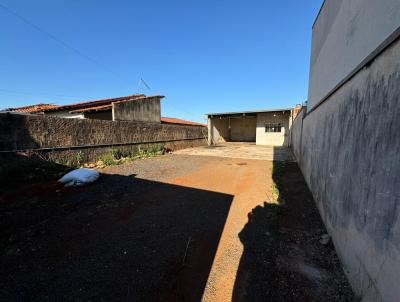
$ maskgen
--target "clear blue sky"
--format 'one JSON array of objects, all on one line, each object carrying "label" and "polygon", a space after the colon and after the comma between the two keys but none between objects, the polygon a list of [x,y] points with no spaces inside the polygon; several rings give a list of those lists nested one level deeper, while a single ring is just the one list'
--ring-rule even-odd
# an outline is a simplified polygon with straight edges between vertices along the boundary
[{"label": "clear blue sky", "polygon": [[[47,0],[0,0],[1,4],[90,58],[85,58],[22,21],[0,7],[0,108],[13,107],[41,103],[63,104],[93,99],[122,96],[139,92],[147,94],[161,94],[167,96],[162,102],[162,115],[204,121],[203,113],[289,107],[306,100],[307,94],[312,25],[323,0],[227,1],[196,0],[163,1]],[[150,87],[150,91],[143,85],[137,86],[141,76]]]}]

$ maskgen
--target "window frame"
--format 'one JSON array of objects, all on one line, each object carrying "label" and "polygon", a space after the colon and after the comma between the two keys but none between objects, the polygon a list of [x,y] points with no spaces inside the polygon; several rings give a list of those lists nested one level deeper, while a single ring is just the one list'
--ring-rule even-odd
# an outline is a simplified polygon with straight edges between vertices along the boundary
[{"label": "window frame", "polygon": [[283,124],[281,123],[265,123],[265,125],[264,129],[265,133],[280,133],[282,132],[282,128],[284,128]]}]

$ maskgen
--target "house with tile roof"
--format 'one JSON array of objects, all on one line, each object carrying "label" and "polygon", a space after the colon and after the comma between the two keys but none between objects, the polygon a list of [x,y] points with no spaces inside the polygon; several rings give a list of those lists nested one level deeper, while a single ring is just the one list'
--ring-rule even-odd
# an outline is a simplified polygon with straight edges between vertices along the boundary
[{"label": "house with tile roof", "polygon": [[112,120],[117,121],[132,121],[151,122],[190,126],[207,126],[203,124],[175,118],[165,117],[161,117],[161,99],[165,97],[159,95],[153,96],[147,96],[143,94],[133,94],[128,96],[88,101],[64,105],[40,104],[16,108],[11,108],[4,110],[10,112],[14,112],[34,114],[41,114],[65,118],[88,119]]},{"label": "house with tile roof", "polygon": [[9,108],[1,111],[13,112],[28,113],[32,113],[34,114],[42,112],[47,109],[51,109],[54,108],[59,107],[59,106],[51,104],[41,104],[32,105],[15,108]]}]

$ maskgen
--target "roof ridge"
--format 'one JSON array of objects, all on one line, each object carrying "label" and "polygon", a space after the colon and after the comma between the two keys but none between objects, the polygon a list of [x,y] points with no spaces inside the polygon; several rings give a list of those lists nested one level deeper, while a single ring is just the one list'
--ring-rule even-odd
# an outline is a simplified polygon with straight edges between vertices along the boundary
[{"label": "roof ridge", "polygon": [[57,108],[46,110],[47,111],[54,111],[61,110],[65,109],[66,110],[70,108],[81,107],[89,107],[96,104],[111,103],[115,100],[115,102],[120,101],[118,100],[131,99],[140,98],[146,96],[143,94],[133,94],[126,96],[109,98],[96,100],[92,100],[81,102],[63,105],[57,107]]}]

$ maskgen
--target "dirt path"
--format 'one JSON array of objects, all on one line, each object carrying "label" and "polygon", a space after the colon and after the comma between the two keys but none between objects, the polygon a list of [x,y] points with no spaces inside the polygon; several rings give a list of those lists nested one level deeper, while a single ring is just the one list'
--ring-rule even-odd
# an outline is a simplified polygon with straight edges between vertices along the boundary
[{"label": "dirt path", "polygon": [[[0,280],[0,296],[8,301],[24,300],[39,301],[67,300],[76,301],[312,301],[352,301],[353,297],[331,242],[324,246],[318,241],[325,231],[311,196],[295,163],[283,164],[270,161],[182,155],[168,155],[104,169],[100,180],[91,186],[65,189],[52,182],[44,183],[0,196]],[[280,205],[268,202],[276,200],[278,192]]]},{"label": "dirt path", "polygon": [[271,196],[272,182],[270,175],[272,167],[271,162],[255,160],[223,159],[219,161],[217,165],[214,163],[206,165],[195,171],[182,177],[175,179],[172,183],[186,186],[226,193],[234,196],[218,246],[203,296],[203,301],[230,301],[232,295],[241,256],[243,252],[243,246],[238,235],[243,228],[247,221],[247,213],[257,206],[260,205]]}]

